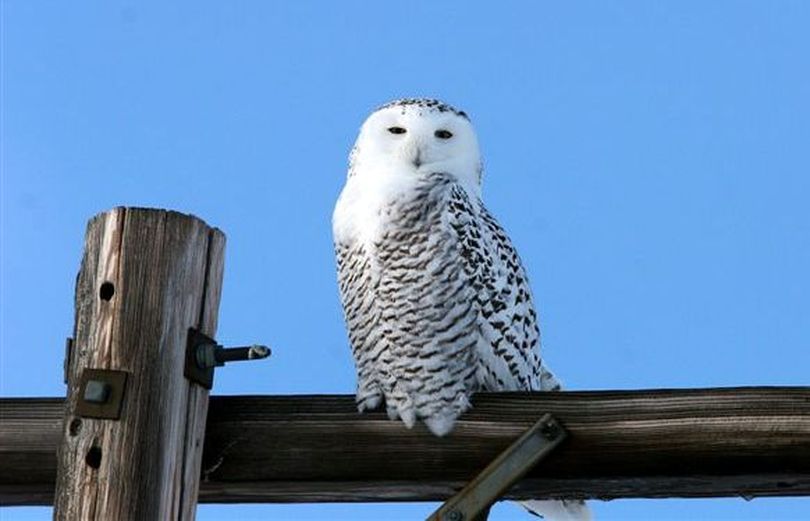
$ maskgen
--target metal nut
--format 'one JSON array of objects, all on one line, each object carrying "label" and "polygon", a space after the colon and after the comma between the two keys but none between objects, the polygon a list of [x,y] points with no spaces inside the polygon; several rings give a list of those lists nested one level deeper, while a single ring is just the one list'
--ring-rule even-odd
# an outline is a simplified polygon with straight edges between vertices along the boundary
[{"label": "metal nut", "polygon": [[89,380],[85,387],[83,399],[86,402],[97,404],[102,404],[107,402],[111,393],[111,386],[106,382],[98,380]]},{"label": "metal nut", "polygon": [[463,521],[464,517],[463,513],[457,510],[451,510],[443,516],[444,521]]},{"label": "metal nut", "polygon": [[541,428],[541,433],[546,439],[550,441],[556,439],[560,434],[560,428],[556,423],[552,422],[546,422]]}]

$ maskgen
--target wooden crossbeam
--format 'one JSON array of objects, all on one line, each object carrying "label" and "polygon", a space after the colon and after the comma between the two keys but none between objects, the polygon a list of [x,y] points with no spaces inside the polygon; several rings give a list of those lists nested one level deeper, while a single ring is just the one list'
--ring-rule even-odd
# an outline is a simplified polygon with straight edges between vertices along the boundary
[{"label": "wooden crossbeam", "polygon": [[[389,421],[383,412],[357,414],[352,396],[212,396],[206,432],[199,502],[206,503],[415,501],[444,500],[454,494],[545,412],[555,415],[569,432],[569,439],[504,497],[517,499],[567,497],[585,498],[767,496],[810,496],[810,387],[775,387],[539,393],[488,393],[475,396],[474,409],[464,415],[451,435],[438,439],[420,425],[409,431],[399,422]],[[57,461],[56,452],[62,428],[63,400],[54,398],[0,398],[0,505],[43,505],[52,504]]]}]

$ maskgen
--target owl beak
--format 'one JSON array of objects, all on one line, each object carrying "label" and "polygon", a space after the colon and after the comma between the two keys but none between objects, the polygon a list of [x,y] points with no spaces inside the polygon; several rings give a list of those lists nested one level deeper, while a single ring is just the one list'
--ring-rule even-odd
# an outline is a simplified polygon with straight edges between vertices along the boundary
[{"label": "owl beak", "polygon": [[413,161],[414,167],[418,168],[422,165],[421,154],[421,149],[417,148],[416,156],[415,157]]}]

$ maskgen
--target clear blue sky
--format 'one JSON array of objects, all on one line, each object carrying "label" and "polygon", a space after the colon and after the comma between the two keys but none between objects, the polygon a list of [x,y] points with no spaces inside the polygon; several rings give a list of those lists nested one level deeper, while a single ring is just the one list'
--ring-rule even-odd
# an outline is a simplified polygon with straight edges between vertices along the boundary
[{"label": "clear blue sky", "polygon": [[[218,337],[225,344],[264,340],[275,348],[272,361],[230,367],[218,373],[215,392],[222,394],[351,393],[354,377],[336,289],[330,227],[331,209],[343,183],[347,153],[369,109],[400,96],[437,96],[468,111],[477,127],[486,163],[484,198],[514,239],[527,267],[540,305],[546,357],[570,389],[590,389],[809,384],[810,363],[810,1],[587,2],[409,2],[325,1],[159,2],[2,0],[2,250],[0,395],[58,396],[64,393],[61,376],[64,338],[72,332],[73,288],[87,218],[116,205],[154,206],[193,213],[228,233],[227,263]],[[593,504],[598,519],[810,519],[810,499],[632,500]],[[433,509],[435,504],[201,506],[198,519],[420,519]],[[0,510],[2,520],[49,518],[50,508]],[[517,508],[505,503],[494,510],[492,520],[527,519]]]}]

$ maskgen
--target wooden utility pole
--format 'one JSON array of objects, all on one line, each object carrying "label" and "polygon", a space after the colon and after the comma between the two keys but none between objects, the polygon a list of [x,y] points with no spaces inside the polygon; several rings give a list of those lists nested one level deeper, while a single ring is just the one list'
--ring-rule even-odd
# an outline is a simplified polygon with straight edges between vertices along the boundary
[{"label": "wooden utility pole", "polygon": [[195,217],[168,211],[126,208],[117,208],[94,217],[88,225],[81,268],[76,285],[74,337],[66,362],[68,386],[59,447],[55,499],[55,520],[129,520],[160,519],[191,520],[195,516],[209,391],[183,377],[189,328],[195,328],[212,338],[215,334],[223,271],[225,236]]}]

